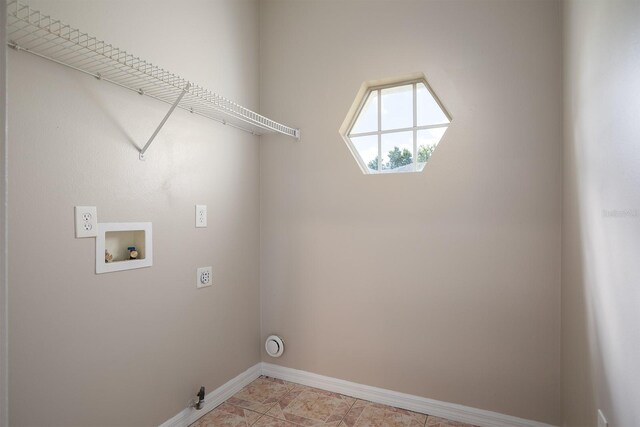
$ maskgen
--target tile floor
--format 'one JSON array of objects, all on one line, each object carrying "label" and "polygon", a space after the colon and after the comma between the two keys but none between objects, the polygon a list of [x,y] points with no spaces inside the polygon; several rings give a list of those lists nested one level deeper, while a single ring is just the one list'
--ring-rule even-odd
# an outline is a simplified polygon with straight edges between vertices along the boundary
[{"label": "tile floor", "polygon": [[273,378],[261,376],[225,402],[198,420],[192,427],[320,427],[474,427],[470,425],[357,399],[350,397]]}]

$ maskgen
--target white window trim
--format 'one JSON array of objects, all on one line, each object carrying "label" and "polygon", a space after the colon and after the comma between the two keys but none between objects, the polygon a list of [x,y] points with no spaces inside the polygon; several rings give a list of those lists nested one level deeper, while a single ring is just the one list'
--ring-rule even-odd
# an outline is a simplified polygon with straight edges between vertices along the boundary
[{"label": "white window trim", "polygon": [[[385,173],[382,168],[382,135],[386,134],[413,131],[413,170],[410,172],[418,172],[417,134],[419,130],[423,130],[439,128],[448,128],[451,124],[452,118],[432,89],[424,77],[419,79],[399,80],[385,84],[367,87],[364,95],[360,98],[360,102],[357,108],[351,116],[349,123],[343,136],[364,174],[376,175],[390,173],[394,173],[392,169]],[[413,127],[383,130],[381,129],[382,123],[381,117],[382,105],[382,97],[381,91],[384,89],[412,85],[413,101]],[[447,119],[448,123],[421,126],[417,126],[417,85],[422,82]],[[369,97],[372,92],[377,92],[378,99],[377,103],[378,115],[377,120],[378,130],[374,131],[357,133],[351,133],[353,128]],[[371,172],[368,166],[361,157],[351,139],[364,136],[377,136],[378,154],[378,168],[377,172]]]}]

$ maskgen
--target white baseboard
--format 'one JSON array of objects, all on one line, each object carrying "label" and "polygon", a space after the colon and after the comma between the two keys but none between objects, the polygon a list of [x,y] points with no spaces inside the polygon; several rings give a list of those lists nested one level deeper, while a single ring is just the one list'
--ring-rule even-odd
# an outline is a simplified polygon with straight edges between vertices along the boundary
[{"label": "white baseboard", "polygon": [[261,375],[272,377],[334,392],[361,399],[461,422],[469,423],[481,427],[555,427],[548,424],[461,405],[449,403],[338,379],[268,363],[264,362],[255,365],[210,393],[206,395],[204,407],[199,411],[188,407],[159,427],[186,427],[225,401]]},{"label": "white baseboard", "polygon": [[187,408],[183,410],[175,416],[162,424],[160,427],[186,427],[193,423],[210,411],[228,399],[261,375],[261,370],[262,364],[258,363],[221,386],[209,393],[205,397],[205,402],[201,410],[196,410],[193,408]]},{"label": "white baseboard", "polygon": [[366,400],[461,422],[469,423],[481,427],[554,427],[549,424],[515,417],[494,412],[436,400],[365,385],[272,364],[263,362],[261,371],[263,375],[322,389]]}]

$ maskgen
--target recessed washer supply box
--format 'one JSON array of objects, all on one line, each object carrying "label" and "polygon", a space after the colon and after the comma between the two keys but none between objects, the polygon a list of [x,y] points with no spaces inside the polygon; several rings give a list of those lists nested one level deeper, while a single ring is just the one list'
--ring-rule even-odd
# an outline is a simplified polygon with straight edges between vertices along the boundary
[{"label": "recessed washer supply box", "polygon": [[[98,223],[96,243],[96,274],[142,268],[152,266],[153,259],[152,242],[152,222],[140,222],[138,223]],[[128,247],[135,247],[138,254],[137,259],[130,259]],[[105,251],[108,251],[113,257],[112,262],[106,262],[105,257]]]}]

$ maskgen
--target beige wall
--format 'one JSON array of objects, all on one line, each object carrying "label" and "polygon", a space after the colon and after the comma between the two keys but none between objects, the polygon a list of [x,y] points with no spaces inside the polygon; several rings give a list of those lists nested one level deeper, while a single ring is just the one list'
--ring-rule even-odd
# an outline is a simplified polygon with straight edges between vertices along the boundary
[{"label": "beige wall", "polygon": [[[261,138],[261,275],[262,335],[280,333],[288,348],[280,360],[263,355],[263,360],[334,377],[556,424],[561,420],[560,387],[560,258],[562,130],[562,51],[560,3],[551,1],[265,1],[261,2],[261,112],[302,127],[302,142],[283,144],[271,137]],[[363,176],[337,131],[363,81],[423,71],[454,120],[423,174]]]},{"label": "beige wall", "polygon": [[640,268],[637,261],[640,247],[640,152],[638,145],[640,106],[640,31],[640,3],[636,1],[568,1],[564,9],[566,66],[565,71],[565,184],[564,188],[562,309],[563,341],[564,419],[567,426],[596,426],[596,409],[602,409],[611,426],[640,426],[640,310]]},{"label": "beige wall", "polygon": [[[7,258],[6,254],[7,240],[6,193],[7,186],[6,169],[6,60],[5,24],[0,26],[0,85],[1,89],[0,94],[0,217],[0,427],[8,427],[8,395],[7,391],[8,383],[8,360],[7,337],[8,333],[7,320]],[[4,17],[6,12],[6,2],[0,2],[0,16]]]},{"label": "beige wall", "polygon": [[[151,147],[147,162],[140,162],[134,145],[142,146],[160,121],[168,106],[24,53],[9,52],[10,229],[10,421],[12,426],[157,426],[183,409],[202,383],[209,392],[259,361],[259,138],[182,111],[176,111]],[[30,0],[32,7],[49,13],[245,105],[258,108],[258,7],[255,1],[75,1]],[[152,221],[155,265],[151,268],[95,276],[94,239],[74,239],[73,205],[97,205],[100,222]],[[213,265],[214,287],[195,290],[196,267]],[[209,228],[194,229],[194,204],[209,205]]]}]

